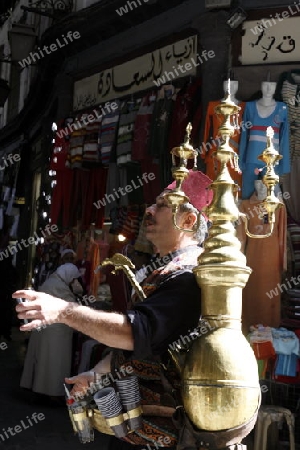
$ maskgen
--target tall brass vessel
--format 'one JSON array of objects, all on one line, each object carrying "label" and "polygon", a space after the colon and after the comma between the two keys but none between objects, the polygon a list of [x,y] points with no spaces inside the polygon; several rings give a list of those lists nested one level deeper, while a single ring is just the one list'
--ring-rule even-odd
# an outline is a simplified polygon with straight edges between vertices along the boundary
[{"label": "tall brass vessel", "polygon": [[186,358],[183,371],[183,397],[185,410],[196,428],[201,430],[214,431],[226,430],[240,426],[250,421],[257,411],[260,401],[260,389],[256,359],[252,350],[241,330],[242,291],[252,270],[246,265],[246,260],[240,249],[240,243],[237,239],[234,224],[239,219],[239,212],[235,200],[236,187],[228,171],[227,164],[231,161],[236,164],[236,155],[228,143],[235,129],[231,124],[231,116],[238,113],[239,107],[232,102],[229,93],[216,109],[216,113],[224,115],[225,119],[219,130],[221,142],[215,156],[220,163],[220,173],[211,185],[214,195],[212,203],[205,212],[212,223],[207,240],[204,245],[204,251],[200,256],[194,272],[202,292],[202,316],[209,324],[210,331],[194,342]]}]

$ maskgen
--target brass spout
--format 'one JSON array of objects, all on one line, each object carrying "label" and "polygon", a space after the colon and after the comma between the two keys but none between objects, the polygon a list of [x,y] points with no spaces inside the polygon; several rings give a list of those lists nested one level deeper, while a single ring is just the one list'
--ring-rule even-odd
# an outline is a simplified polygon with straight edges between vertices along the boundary
[{"label": "brass spout", "polygon": [[135,267],[131,260],[124,255],[119,253],[115,253],[111,258],[107,258],[99,265],[104,267],[108,265],[112,265],[116,268],[111,272],[114,274],[119,270],[123,270],[127,276],[132,286],[136,292],[139,298],[143,301],[146,297],[146,295],[142,288],[136,279],[134,274],[131,269],[134,269]]}]

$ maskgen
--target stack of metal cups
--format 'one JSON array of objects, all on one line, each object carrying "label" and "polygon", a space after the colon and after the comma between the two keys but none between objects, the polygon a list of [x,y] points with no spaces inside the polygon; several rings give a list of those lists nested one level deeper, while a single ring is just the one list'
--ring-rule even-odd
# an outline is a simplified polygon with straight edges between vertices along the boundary
[{"label": "stack of metal cups", "polygon": [[128,416],[127,424],[130,431],[134,431],[140,429],[142,426],[142,410],[140,405],[141,399],[138,382],[137,376],[133,376],[115,381],[119,394],[121,403]]},{"label": "stack of metal cups", "polygon": [[[142,427],[142,412],[140,404],[141,399],[139,389],[137,377],[132,376],[115,382],[118,392],[112,387],[103,388],[94,395],[94,400],[99,410],[106,420],[108,424],[113,431],[116,437],[120,438],[124,437],[129,433]],[[122,414],[124,410],[126,414]]]}]

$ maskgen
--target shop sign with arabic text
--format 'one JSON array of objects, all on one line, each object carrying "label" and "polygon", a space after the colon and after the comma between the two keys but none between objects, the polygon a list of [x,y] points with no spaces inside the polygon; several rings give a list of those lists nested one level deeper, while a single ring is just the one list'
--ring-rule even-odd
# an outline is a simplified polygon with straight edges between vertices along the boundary
[{"label": "shop sign with arabic text", "polygon": [[[197,59],[197,36],[195,35],[156,50],[122,64],[105,70],[101,72],[75,82],[74,89],[73,106],[74,110],[80,110],[92,106],[146,89],[155,88],[154,81],[158,81],[164,76],[166,72],[175,72],[175,68],[180,77],[187,76],[186,72],[181,73],[178,69],[178,66]],[[189,77],[196,74],[196,63],[188,73]],[[172,76],[171,78],[165,82],[172,81]]]},{"label": "shop sign with arabic text", "polygon": [[243,25],[243,32],[240,61],[242,65],[263,64],[290,62],[298,62],[300,59],[300,36],[299,17],[289,17],[285,18],[265,17],[267,18],[254,21],[246,21]]}]

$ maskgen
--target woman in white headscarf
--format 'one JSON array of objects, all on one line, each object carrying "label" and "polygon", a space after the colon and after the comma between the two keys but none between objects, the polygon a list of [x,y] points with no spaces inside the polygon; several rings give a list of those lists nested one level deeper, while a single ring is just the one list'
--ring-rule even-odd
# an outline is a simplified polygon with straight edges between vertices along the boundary
[{"label": "woman in white headscarf", "polygon": [[[35,393],[44,394],[52,397],[59,397],[64,396],[64,378],[71,376],[72,346],[73,330],[67,326],[62,324],[53,324],[31,332],[22,375],[19,386],[30,389]],[[81,275],[77,267],[71,263],[67,263],[58,267],[54,273],[38,288],[42,291],[70,302],[76,302],[76,294],[82,293],[82,288],[78,280]]]}]

